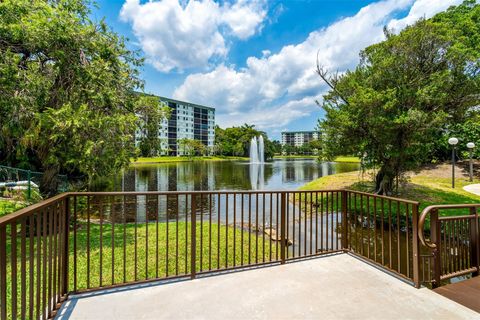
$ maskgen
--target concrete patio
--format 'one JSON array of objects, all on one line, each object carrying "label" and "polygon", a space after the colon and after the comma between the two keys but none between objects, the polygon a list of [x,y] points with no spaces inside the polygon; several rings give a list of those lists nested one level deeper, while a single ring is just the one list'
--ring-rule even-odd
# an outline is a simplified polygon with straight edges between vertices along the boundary
[{"label": "concrete patio", "polygon": [[267,267],[200,278],[192,281],[181,281],[134,286],[71,296],[58,313],[57,319],[294,319],[305,318],[316,319],[480,319],[479,314],[426,288],[417,289],[385,272],[348,254],[339,254],[295,262],[280,266]]}]

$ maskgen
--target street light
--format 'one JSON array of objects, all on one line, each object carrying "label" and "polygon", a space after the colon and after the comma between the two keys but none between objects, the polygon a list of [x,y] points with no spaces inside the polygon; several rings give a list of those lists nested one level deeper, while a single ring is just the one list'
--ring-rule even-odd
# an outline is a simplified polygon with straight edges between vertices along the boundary
[{"label": "street light", "polygon": [[468,144],[467,142],[467,147],[469,150],[469,155],[470,157],[469,162],[469,166],[470,180],[472,183],[473,179],[473,164],[472,160],[473,154],[473,149],[475,148],[475,144],[473,142],[469,142]]},{"label": "street light", "polygon": [[454,137],[448,139],[448,143],[452,146],[452,188],[455,188],[455,156],[456,146],[458,143],[458,139]]}]

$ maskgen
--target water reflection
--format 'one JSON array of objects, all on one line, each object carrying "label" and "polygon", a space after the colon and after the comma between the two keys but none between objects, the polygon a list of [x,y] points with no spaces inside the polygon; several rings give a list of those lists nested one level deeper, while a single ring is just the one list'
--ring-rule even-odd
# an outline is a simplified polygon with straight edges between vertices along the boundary
[{"label": "water reflection", "polygon": [[264,164],[262,163],[250,163],[249,166],[250,179],[251,185],[251,189],[254,190],[263,190],[264,188],[264,177],[265,179],[264,170]]},{"label": "water reflection", "polygon": [[322,176],[356,170],[360,167],[354,163],[334,163],[328,162],[320,163],[313,159],[301,160],[277,160],[271,163],[259,164],[251,164],[244,162],[225,161],[164,163],[155,165],[134,166],[126,170],[116,178],[108,189],[112,191],[179,191],[214,190],[291,190]]}]

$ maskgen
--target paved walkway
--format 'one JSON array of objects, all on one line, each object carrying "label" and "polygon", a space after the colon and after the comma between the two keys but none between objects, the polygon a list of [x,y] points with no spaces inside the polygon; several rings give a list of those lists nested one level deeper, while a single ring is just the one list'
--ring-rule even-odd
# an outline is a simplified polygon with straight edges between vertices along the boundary
[{"label": "paved walkway", "polygon": [[69,300],[59,312],[58,319],[229,319],[434,319],[480,319],[480,314],[473,311],[426,288],[418,289],[358,259],[347,254],[340,254],[275,266],[202,278],[191,281],[184,281],[96,295],[88,294],[70,297]]},{"label": "paved walkway", "polygon": [[472,184],[464,187],[462,188],[466,191],[474,194],[480,196],[480,184]]}]

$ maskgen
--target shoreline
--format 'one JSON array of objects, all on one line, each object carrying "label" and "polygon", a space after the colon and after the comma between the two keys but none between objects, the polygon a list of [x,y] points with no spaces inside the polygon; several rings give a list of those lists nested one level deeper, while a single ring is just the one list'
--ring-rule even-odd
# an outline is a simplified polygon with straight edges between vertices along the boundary
[{"label": "shoreline", "polygon": [[[204,161],[249,161],[249,157],[217,156],[194,157],[170,156],[161,156],[157,157],[140,157],[136,160],[130,162],[130,165],[150,165],[164,163],[189,162]],[[305,159],[318,159],[318,156],[304,155],[306,156],[298,155],[293,155],[291,156],[274,156],[272,160]],[[341,156],[336,158],[330,162],[345,163],[360,163],[360,159],[356,157]]]},{"label": "shoreline", "polygon": [[[456,170],[463,173],[455,178],[456,188],[452,190],[450,176],[451,165],[447,163],[435,165],[434,167],[428,166],[425,167],[417,173],[410,172],[406,183],[400,185],[398,194],[393,193],[393,197],[401,198],[420,202],[420,210],[429,205],[438,204],[479,203],[480,197],[468,192],[463,189],[464,186],[480,183],[479,177],[476,177],[473,182],[469,182],[469,177],[461,171],[461,167],[457,166]],[[372,192],[374,188],[373,180],[371,178],[373,173],[371,170],[363,172],[360,170],[330,175],[318,178],[301,186],[297,190],[303,191],[329,189],[350,189],[355,191]]]}]

